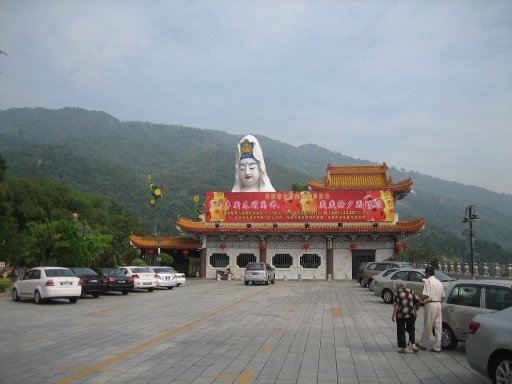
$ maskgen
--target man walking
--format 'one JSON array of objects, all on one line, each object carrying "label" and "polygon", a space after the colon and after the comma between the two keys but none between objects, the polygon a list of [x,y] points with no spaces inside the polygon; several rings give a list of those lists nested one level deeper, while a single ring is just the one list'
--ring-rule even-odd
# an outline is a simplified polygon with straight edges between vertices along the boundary
[{"label": "man walking", "polygon": [[425,270],[426,278],[423,291],[419,301],[425,302],[424,309],[424,322],[423,331],[418,346],[421,349],[426,349],[427,344],[431,336],[432,328],[434,329],[435,341],[432,350],[434,352],[441,352],[442,319],[441,316],[441,303],[445,296],[443,284],[435,277],[435,271],[432,266],[427,266]]}]

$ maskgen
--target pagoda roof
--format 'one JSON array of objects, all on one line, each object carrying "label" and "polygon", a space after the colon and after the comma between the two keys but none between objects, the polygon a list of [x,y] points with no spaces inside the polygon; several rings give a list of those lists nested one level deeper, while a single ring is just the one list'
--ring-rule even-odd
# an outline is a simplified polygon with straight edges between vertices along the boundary
[{"label": "pagoda roof", "polygon": [[406,179],[397,183],[393,183],[391,177],[389,176],[387,164],[383,162],[383,165],[365,166],[335,166],[328,164],[326,169],[327,173],[322,182],[318,182],[313,180],[308,181],[308,185],[312,191],[333,190],[387,190],[393,192],[395,198],[399,199],[408,194],[411,190],[413,182],[411,178]]},{"label": "pagoda roof", "polygon": [[198,221],[194,221],[180,217],[176,220],[177,228],[184,232],[196,234],[254,234],[258,235],[287,234],[291,233],[324,234],[389,234],[412,233],[420,231],[424,227],[425,223],[423,216],[409,221],[398,221],[394,223],[342,223],[341,227],[337,222],[329,223],[298,223],[278,222],[276,227],[274,223],[219,223]]},{"label": "pagoda roof", "polygon": [[135,247],[140,248],[157,248],[157,247],[169,249],[198,249],[202,247],[201,241],[188,237],[161,237],[158,242],[154,236],[150,237],[145,237],[137,236],[132,233],[130,236],[130,241]]}]

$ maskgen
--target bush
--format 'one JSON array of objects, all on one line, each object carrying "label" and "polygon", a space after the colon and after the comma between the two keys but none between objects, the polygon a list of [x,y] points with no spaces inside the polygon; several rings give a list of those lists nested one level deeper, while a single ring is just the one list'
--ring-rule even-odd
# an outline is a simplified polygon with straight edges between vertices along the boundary
[{"label": "bush", "polygon": [[11,283],[11,279],[7,278],[0,278],[0,292],[4,292],[10,287]]},{"label": "bush", "polygon": [[161,254],[160,259],[160,265],[165,266],[171,266],[173,263],[174,262],[173,257],[167,254]]},{"label": "bush", "polygon": [[144,260],[137,258],[135,259],[131,262],[131,265],[136,266],[147,266],[146,262]]}]

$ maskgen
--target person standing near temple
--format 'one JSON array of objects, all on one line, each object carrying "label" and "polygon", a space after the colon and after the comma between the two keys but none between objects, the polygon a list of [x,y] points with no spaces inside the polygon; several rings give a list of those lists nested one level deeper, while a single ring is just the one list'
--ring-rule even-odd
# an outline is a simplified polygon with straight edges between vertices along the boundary
[{"label": "person standing near temple", "polygon": [[426,278],[422,295],[420,297],[420,301],[424,302],[424,320],[423,331],[418,346],[421,349],[426,349],[428,341],[429,341],[432,333],[432,329],[434,329],[435,340],[432,350],[434,352],[441,352],[442,319],[441,312],[441,303],[444,299],[445,296],[443,284],[435,277],[435,271],[432,266],[426,266],[425,273]]},{"label": "person standing near temple", "polygon": [[394,304],[393,308],[392,321],[396,321],[397,331],[397,343],[399,348],[398,353],[406,353],[408,352],[405,333],[407,332],[413,353],[418,351],[415,339],[415,325],[417,314],[420,304],[418,296],[412,291],[406,288],[404,282],[400,279],[394,281],[393,286],[395,291],[394,298]]}]

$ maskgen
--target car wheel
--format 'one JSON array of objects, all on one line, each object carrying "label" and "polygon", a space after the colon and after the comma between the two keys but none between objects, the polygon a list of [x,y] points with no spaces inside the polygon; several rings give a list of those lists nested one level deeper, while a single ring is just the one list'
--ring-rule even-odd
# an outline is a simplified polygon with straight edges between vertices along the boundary
[{"label": "car wheel", "polygon": [[73,304],[77,303],[78,299],[77,297],[71,297],[73,298],[69,298],[70,303]]},{"label": "car wheel", "polygon": [[153,288],[149,288],[148,291],[148,292],[152,292],[155,290]]},{"label": "car wheel", "polygon": [[122,291],[123,296],[124,295],[128,295],[129,292],[127,291]]},{"label": "car wheel", "polygon": [[394,303],[393,302],[393,294],[391,290],[387,289],[385,289],[382,293],[382,299],[383,299],[385,303],[390,304]]},{"label": "car wheel", "polygon": [[175,287],[172,286],[167,287],[169,290],[171,290]]},{"label": "car wheel", "polygon": [[265,280],[265,285],[269,285],[269,282],[268,277],[266,281]]},{"label": "car wheel", "polygon": [[35,291],[34,298],[35,303],[37,304],[41,304],[42,302],[42,300],[41,295],[39,291]]},{"label": "car wheel", "polygon": [[250,282],[246,281],[243,283],[247,286],[250,284],[248,283]]},{"label": "car wheel", "polygon": [[177,286],[178,287],[182,284],[180,283],[178,283]]},{"label": "car wheel", "polygon": [[512,373],[512,353],[508,353],[504,352],[496,355],[491,362],[490,367],[491,365],[490,373],[493,383],[508,383],[511,377]]},{"label": "car wheel", "polygon": [[361,287],[365,287],[367,285],[365,284],[364,284],[362,279],[360,279],[359,283]]},{"label": "car wheel", "polygon": [[271,280],[271,284],[275,284],[275,277]]},{"label": "car wheel", "polygon": [[457,345],[458,341],[451,329],[447,326],[449,325],[443,323],[442,326],[441,342],[441,346],[443,349],[450,350],[454,349]]},{"label": "car wheel", "polygon": [[20,298],[16,289],[14,288],[12,291],[12,300],[16,302],[20,301]]}]

